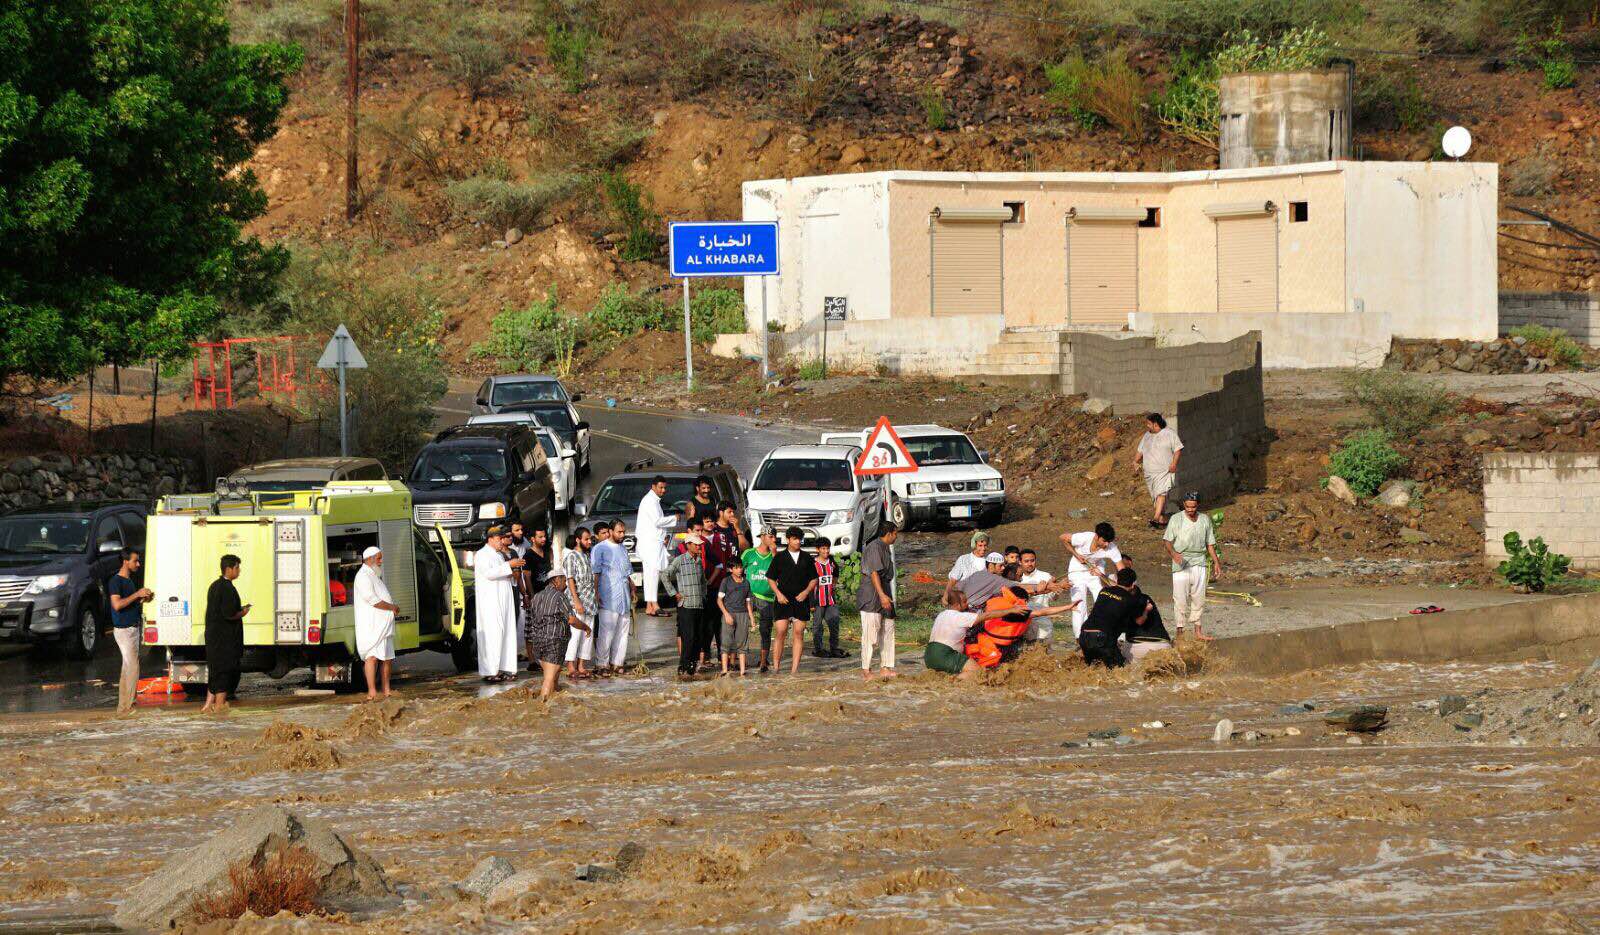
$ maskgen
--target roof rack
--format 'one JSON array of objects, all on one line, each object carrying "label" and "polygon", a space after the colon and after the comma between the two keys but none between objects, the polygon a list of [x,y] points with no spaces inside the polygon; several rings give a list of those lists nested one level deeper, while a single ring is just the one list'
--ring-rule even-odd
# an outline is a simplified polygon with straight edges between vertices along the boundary
[{"label": "roof rack", "polygon": [[717,456],[713,456],[707,458],[701,459],[698,464],[699,469],[704,470],[713,467],[721,466],[726,463],[723,457]]},{"label": "roof rack", "polygon": [[643,459],[626,463],[623,470],[624,473],[630,473],[636,471],[643,470],[654,466],[654,459]]}]

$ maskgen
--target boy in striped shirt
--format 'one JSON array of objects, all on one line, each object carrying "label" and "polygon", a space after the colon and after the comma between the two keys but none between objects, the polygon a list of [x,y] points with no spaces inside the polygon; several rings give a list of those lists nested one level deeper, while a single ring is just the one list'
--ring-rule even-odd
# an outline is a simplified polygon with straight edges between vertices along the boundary
[{"label": "boy in striped shirt", "polygon": [[[816,599],[812,622],[813,636],[813,655],[820,658],[843,658],[849,655],[839,648],[840,613],[835,594],[837,563],[830,557],[831,543],[825,536],[817,540],[814,560],[817,572]],[[829,633],[831,649],[825,652],[823,648],[823,633],[825,623]]]}]

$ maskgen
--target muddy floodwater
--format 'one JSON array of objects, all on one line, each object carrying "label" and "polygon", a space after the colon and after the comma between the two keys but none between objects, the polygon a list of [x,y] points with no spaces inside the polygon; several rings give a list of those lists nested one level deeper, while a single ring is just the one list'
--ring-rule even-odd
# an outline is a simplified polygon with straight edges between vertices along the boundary
[{"label": "muddy floodwater", "polygon": [[[461,679],[384,709],[340,698],[242,708],[226,718],[201,718],[192,707],[142,710],[130,719],[90,713],[9,716],[0,726],[0,928],[27,923],[44,932],[105,918],[123,889],[251,806],[274,802],[325,820],[380,860],[407,900],[403,911],[300,923],[309,931],[1099,931],[1590,931],[1600,917],[1600,752],[1595,746],[1476,745],[1467,734],[1422,744],[1395,730],[1357,744],[1323,725],[1320,713],[1345,701],[1379,701],[1419,718],[1440,694],[1558,685],[1578,670],[1564,665],[1379,665],[1271,679],[1202,672],[1153,681],[1038,663],[997,685],[959,685],[925,672],[874,685],[838,673],[680,684],[654,678],[579,685],[546,707],[519,688],[486,698]],[[491,906],[447,892],[479,859],[494,854],[550,877],[517,899]],[[619,882],[575,881],[574,865],[607,859],[630,840],[647,848],[643,864]],[[1217,719],[1274,734],[1262,743],[1212,743]],[[1132,742],[1065,747],[1111,727]],[[287,921],[255,921],[236,930],[289,930]],[[1283,706],[1304,702],[1317,709],[1285,714]]]}]

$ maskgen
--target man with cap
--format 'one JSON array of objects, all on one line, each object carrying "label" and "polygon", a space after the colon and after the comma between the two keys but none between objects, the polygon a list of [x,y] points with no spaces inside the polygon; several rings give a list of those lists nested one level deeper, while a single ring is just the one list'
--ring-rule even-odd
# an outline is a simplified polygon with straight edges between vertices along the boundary
[{"label": "man with cap", "polygon": [[380,698],[378,690],[380,671],[383,697],[389,697],[391,670],[394,653],[395,617],[398,608],[382,576],[383,553],[379,547],[367,547],[362,554],[362,564],[353,581],[353,604],[358,657],[363,661],[368,700]]},{"label": "man with cap", "polygon": [[532,597],[526,625],[525,635],[531,670],[536,669],[542,674],[540,700],[549,699],[558,689],[560,672],[572,629],[588,632],[589,626],[573,613],[564,572],[557,566],[544,574],[544,587]]},{"label": "man with cap", "polygon": [[979,529],[972,533],[970,541],[970,551],[958,557],[948,574],[943,599],[947,605],[951,599],[951,592],[959,588],[961,582],[976,572],[985,570],[985,559],[989,549],[990,538],[989,534]]},{"label": "man with cap", "polygon": [[1167,524],[1163,539],[1163,543],[1172,561],[1172,579],[1176,637],[1181,639],[1186,624],[1193,624],[1195,637],[1200,640],[1210,640],[1202,632],[1200,623],[1209,581],[1222,573],[1222,566],[1216,551],[1214,527],[1210,517],[1199,510],[1199,492],[1191,491],[1184,495],[1182,511],[1173,515]]},{"label": "man with cap", "polygon": [[680,679],[693,678],[698,660],[709,647],[708,618],[706,612],[706,577],[702,557],[704,541],[697,533],[689,533],[682,539],[686,551],[674,557],[661,577],[662,586],[677,600],[677,622],[680,656],[678,670]]},{"label": "man with cap", "polygon": [[525,560],[521,558],[506,559],[502,553],[506,551],[509,534],[504,526],[493,526],[488,531],[486,544],[473,555],[476,639],[480,676],[487,682],[503,682],[516,680],[518,642],[516,604],[512,579],[513,573],[524,566]]},{"label": "man with cap", "polygon": [[966,596],[969,608],[973,610],[983,609],[990,599],[1011,588],[1020,588],[1031,596],[1067,589],[1066,583],[1045,582],[1030,584],[1020,584],[1002,575],[1006,562],[1002,553],[992,552],[985,557],[985,568],[972,573],[957,583],[957,589]]}]

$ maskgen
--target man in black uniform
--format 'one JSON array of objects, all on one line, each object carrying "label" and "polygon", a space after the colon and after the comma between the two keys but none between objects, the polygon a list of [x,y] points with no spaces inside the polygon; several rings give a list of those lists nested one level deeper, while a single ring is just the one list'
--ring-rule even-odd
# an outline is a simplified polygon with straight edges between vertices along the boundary
[{"label": "man in black uniform", "polygon": [[207,697],[201,712],[225,710],[230,696],[235,696],[238,688],[243,649],[242,621],[252,605],[243,605],[233,582],[241,572],[241,561],[236,555],[226,554],[220,560],[221,575],[208,588],[204,635],[205,656],[207,663]]},{"label": "man in black uniform", "polygon": [[1102,588],[1080,632],[1079,641],[1085,662],[1089,664],[1099,663],[1111,668],[1123,666],[1125,661],[1117,646],[1118,636],[1132,632],[1147,600],[1131,590],[1137,576],[1132,568],[1122,568],[1117,571],[1116,583]]}]

